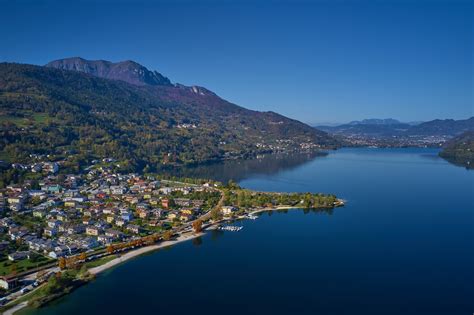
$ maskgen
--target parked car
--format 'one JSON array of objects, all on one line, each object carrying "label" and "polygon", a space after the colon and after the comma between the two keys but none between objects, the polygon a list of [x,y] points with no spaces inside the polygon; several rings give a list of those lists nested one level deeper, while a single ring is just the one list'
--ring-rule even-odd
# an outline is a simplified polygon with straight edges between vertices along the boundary
[{"label": "parked car", "polygon": [[31,290],[27,287],[25,287],[20,290],[21,294],[24,294],[30,291]]},{"label": "parked car", "polygon": [[9,302],[11,300],[7,297],[3,297],[1,298],[0,299],[0,306],[2,306]]}]

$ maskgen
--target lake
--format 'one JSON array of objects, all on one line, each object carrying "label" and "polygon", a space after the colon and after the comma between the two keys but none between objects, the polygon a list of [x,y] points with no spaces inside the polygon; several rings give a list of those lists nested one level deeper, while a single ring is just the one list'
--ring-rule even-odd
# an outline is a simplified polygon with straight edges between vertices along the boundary
[{"label": "lake", "polygon": [[[304,191],[332,193],[348,201],[346,206],[329,211],[294,211],[263,213],[258,220],[238,222],[245,228],[239,232],[211,232],[201,238],[137,258],[104,273],[94,281],[48,307],[26,313],[34,314],[305,314],[473,314],[474,308],[474,172],[451,164],[437,157],[437,149],[341,149],[323,157],[309,156],[294,163],[282,161],[287,167],[271,167],[269,172],[265,162],[233,162],[230,174],[246,188],[270,191]],[[199,169],[222,180],[227,178],[223,164]],[[260,167],[249,168],[248,163],[260,163]]]}]

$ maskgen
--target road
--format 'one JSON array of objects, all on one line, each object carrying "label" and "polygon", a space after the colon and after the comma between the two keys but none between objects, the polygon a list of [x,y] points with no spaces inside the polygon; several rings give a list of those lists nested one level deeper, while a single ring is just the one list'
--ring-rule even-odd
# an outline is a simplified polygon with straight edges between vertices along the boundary
[{"label": "road", "polygon": [[225,198],[224,192],[222,190],[215,188],[210,188],[214,191],[218,191],[221,195],[221,197],[215,207],[211,210],[204,214],[198,218],[185,224],[180,227],[177,228],[176,231],[178,233],[188,228],[192,227],[192,224],[196,221],[200,220],[203,222],[207,221],[207,220],[211,219],[212,211],[215,210],[220,210],[224,202]]}]

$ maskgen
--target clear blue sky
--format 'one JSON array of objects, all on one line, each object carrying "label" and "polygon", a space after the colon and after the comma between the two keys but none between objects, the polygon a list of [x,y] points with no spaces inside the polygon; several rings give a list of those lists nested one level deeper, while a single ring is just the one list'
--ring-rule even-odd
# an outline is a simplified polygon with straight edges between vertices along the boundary
[{"label": "clear blue sky", "polygon": [[251,109],[275,111],[308,123],[341,122],[366,118],[396,118],[404,121],[427,120],[438,118],[466,118],[473,115],[473,45],[474,35],[473,16],[474,6],[472,1],[310,1],[303,2],[267,1],[181,1],[141,2],[43,1],[0,1],[0,60],[43,65],[51,60],[74,56],[115,61],[132,59],[169,77],[173,82],[205,86],[227,100]]}]

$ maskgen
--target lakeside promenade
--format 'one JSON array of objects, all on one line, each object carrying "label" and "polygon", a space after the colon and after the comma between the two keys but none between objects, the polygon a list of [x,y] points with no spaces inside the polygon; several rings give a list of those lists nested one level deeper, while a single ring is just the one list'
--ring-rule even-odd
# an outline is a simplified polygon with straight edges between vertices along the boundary
[{"label": "lakeside promenade", "polygon": [[131,259],[149,252],[155,251],[163,248],[175,245],[179,243],[187,241],[205,235],[204,231],[199,233],[185,234],[180,235],[174,240],[165,241],[159,244],[142,247],[128,252],[102,265],[89,269],[89,273],[96,275]]}]

